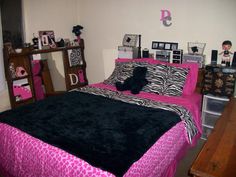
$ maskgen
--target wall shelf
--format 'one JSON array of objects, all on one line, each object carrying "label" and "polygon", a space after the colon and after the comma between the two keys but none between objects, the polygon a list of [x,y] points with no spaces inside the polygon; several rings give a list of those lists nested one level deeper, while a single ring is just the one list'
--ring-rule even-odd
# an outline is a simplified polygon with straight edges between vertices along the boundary
[{"label": "wall shelf", "polygon": [[[85,86],[88,84],[86,73],[86,62],[84,56],[84,42],[81,38],[80,44],[76,46],[62,47],[38,50],[34,50],[30,48],[23,48],[21,53],[16,53],[11,44],[9,43],[4,44],[4,60],[5,74],[7,82],[11,106],[13,108],[26,104],[31,103],[36,101],[36,95],[35,91],[36,91],[34,84],[34,76],[32,73],[32,59],[34,54],[40,54],[56,52],[62,52],[64,69],[66,88],[67,91],[77,88]],[[44,82],[46,94],[50,95],[54,95],[54,89],[53,87],[49,69],[46,60],[39,60],[43,66],[41,75]],[[26,76],[18,77],[14,76],[17,67],[23,67],[28,75]],[[29,99],[29,95],[24,99],[22,94],[18,91],[15,91],[21,89],[25,90],[32,95]],[[22,81],[22,83],[19,82]]]}]

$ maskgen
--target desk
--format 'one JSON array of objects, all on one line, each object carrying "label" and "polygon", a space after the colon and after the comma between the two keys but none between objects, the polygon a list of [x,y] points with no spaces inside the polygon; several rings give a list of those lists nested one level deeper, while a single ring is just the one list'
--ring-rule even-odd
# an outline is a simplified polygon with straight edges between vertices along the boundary
[{"label": "desk", "polygon": [[196,160],[193,163],[190,172],[193,176],[198,177],[236,177],[236,98],[232,98],[225,108],[223,113],[217,122],[215,127],[209,137],[199,154]]}]

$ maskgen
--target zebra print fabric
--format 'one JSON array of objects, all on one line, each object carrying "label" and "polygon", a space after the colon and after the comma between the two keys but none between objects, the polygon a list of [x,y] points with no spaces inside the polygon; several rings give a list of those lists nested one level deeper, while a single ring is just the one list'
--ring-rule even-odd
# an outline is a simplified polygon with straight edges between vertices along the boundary
[{"label": "zebra print fabric", "polygon": [[183,91],[183,89],[187,76],[189,69],[187,68],[181,68],[172,66],[168,66],[163,64],[150,64],[146,62],[116,62],[115,68],[113,72],[109,78],[104,81],[104,84],[115,86],[116,81],[117,82],[122,82],[129,77],[131,77],[134,68],[139,66],[143,67],[147,67],[147,72],[146,79],[147,79],[149,83],[142,89],[142,91],[159,94],[160,95],[177,96],[181,96]]},{"label": "zebra print fabric", "polygon": [[188,139],[190,143],[192,142],[192,138],[196,135],[198,131],[192,118],[192,116],[188,109],[178,105],[165,103],[153,101],[148,99],[141,98],[131,95],[125,95],[121,92],[115,91],[99,88],[88,86],[80,88],[75,90],[81,92],[95,94],[93,95],[98,95],[117,100],[122,101],[127,103],[136,104],[142,106],[150,107],[154,108],[158,108],[175,112],[176,113],[180,116],[181,120],[183,120],[187,131]]}]

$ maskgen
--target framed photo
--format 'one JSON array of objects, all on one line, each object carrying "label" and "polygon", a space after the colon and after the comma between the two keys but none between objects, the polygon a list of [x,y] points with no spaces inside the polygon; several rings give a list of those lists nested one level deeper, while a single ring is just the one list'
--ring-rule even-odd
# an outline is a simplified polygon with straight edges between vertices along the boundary
[{"label": "framed photo", "polygon": [[134,34],[125,34],[124,38],[123,39],[123,46],[134,47],[138,46],[137,45],[138,37],[138,35]]},{"label": "framed photo", "polygon": [[165,43],[163,42],[159,42],[158,45],[158,49],[163,50],[165,49]]},{"label": "framed photo", "polygon": [[152,49],[158,49],[158,42],[153,41],[152,44]]},{"label": "framed photo", "polygon": [[68,52],[69,66],[72,67],[74,66],[83,65],[82,54],[81,49],[79,48],[77,49],[69,49]]},{"label": "framed photo", "polygon": [[153,41],[152,44],[152,49],[163,50],[177,50],[178,48],[178,43],[166,42]]},{"label": "framed photo", "polygon": [[171,46],[171,50],[177,50],[178,48],[178,43],[172,43]]},{"label": "framed photo", "polygon": [[50,46],[50,48],[56,48],[56,44],[55,40],[54,31],[39,31],[39,36],[42,46]]},{"label": "framed photo", "polygon": [[165,48],[163,49],[167,50],[171,50],[171,44],[169,43],[165,43]]}]

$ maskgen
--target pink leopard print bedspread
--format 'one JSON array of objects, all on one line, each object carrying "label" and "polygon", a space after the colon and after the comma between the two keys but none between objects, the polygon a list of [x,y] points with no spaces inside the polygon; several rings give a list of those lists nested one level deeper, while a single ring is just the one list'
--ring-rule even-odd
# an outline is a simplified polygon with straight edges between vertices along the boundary
[{"label": "pink leopard print bedspread", "polygon": [[[32,137],[27,134],[5,124],[0,123],[0,173],[5,177],[9,176],[26,177],[85,177],[99,176],[103,177],[114,176],[113,174],[94,167],[82,160],[62,150],[47,144],[37,139]],[[192,145],[187,143],[185,126],[183,122],[180,122],[161,137],[140,159],[131,166],[124,176],[127,177],[148,177],[174,176],[175,168],[179,159],[184,153],[186,149]],[[194,140],[194,141],[200,136],[196,136]]]}]

